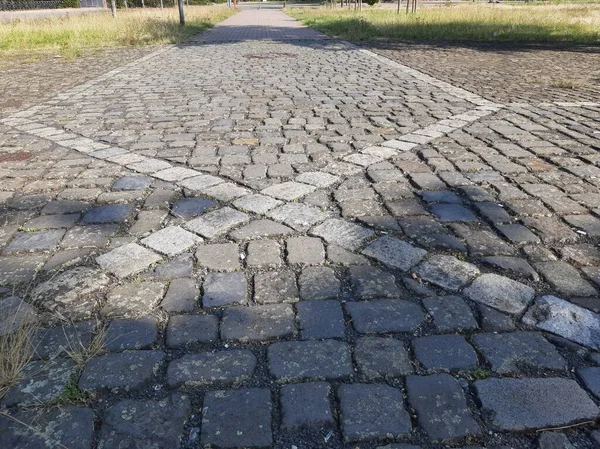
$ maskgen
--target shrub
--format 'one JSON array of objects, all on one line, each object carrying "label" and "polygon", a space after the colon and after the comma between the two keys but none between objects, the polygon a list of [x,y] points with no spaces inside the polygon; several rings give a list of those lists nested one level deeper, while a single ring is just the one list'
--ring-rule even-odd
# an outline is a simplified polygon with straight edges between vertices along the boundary
[{"label": "shrub", "polygon": [[63,8],[78,8],[80,7],[80,3],[79,0],[61,0],[60,3],[60,7]]}]

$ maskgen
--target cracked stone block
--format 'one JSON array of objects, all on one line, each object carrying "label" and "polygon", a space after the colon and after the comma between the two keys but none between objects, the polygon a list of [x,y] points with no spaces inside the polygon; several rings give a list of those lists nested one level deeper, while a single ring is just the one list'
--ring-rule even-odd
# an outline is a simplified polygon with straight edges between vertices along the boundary
[{"label": "cracked stone block", "polygon": [[317,431],[331,428],[335,426],[335,421],[332,415],[330,401],[329,402],[330,387],[328,383],[322,382],[313,382],[311,383],[305,383],[286,385],[281,388],[282,428],[291,430],[307,428]]},{"label": "cracked stone block", "polygon": [[503,312],[515,315],[522,313],[533,300],[535,293],[534,289],[526,285],[505,277],[494,274],[483,274],[474,281],[469,287],[464,290],[464,294],[471,300],[494,308]]},{"label": "cracked stone block", "polygon": [[202,241],[200,237],[177,226],[170,226],[156,232],[141,240],[141,243],[164,255],[171,257],[177,255],[186,251],[193,246]]},{"label": "cracked stone block", "polygon": [[151,399],[143,400],[125,399],[112,406],[105,412],[98,445],[98,449],[107,449],[120,447],[143,448],[172,448],[179,447],[182,439],[185,425],[192,411],[191,403],[187,396],[178,393],[174,393],[169,396],[160,400]]},{"label": "cracked stone block", "polygon": [[282,183],[273,185],[261,191],[262,194],[274,197],[281,200],[288,201],[294,201],[299,199],[316,190],[316,187],[306,184],[289,181]]},{"label": "cracked stone block", "polygon": [[259,240],[255,241],[251,241],[248,245],[247,250],[248,256],[246,261],[247,267],[262,268],[274,268],[282,265],[281,252],[280,246],[278,242],[274,240]]},{"label": "cracked stone block", "polygon": [[283,223],[291,227],[297,231],[304,232],[314,225],[329,218],[329,214],[316,207],[300,203],[288,203],[271,210],[267,214],[270,218]]},{"label": "cracked stone block", "polygon": [[273,198],[269,196],[258,194],[254,194],[252,195],[247,195],[239,198],[233,201],[233,205],[237,208],[241,210],[258,214],[264,214],[278,206],[283,205],[282,201]]},{"label": "cracked stone block", "polygon": [[270,304],[286,302],[296,302],[299,298],[299,294],[296,282],[295,274],[291,271],[274,271],[270,272],[265,272],[257,273],[254,277],[254,301],[259,304]]},{"label": "cracked stone block", "polygon": [[37,313],[35,309],[26,302],[15,296],[11,296],[4,299],[0,300],[0,336],[7,335],[18,329],[33,325],[37,320]]},{"label": "cracked stone block", "polygon": [[47,251],[51,250],[57,246],[65,234],[65,230],[49,230],[45,231],[25,232],[18,233],[14,236],[11,242],[4,249],[3,254],[14,252],[24,252]]},{"label": "cracked stone block", "polygon": [[474,350],[461,335],[436,335],[413,339],[412,344],[417,358],[426,370],[447,370],[451,371],[468,370],[475,369],[478,365],[478,361],[477,356]]},{"label": "cracked stone block", "polygon": [[272,376],[280,381],[291,382],[307,379],[316,380],[341,379],[350,376],[353,372],[352,361],[349,347],[346,343],[334,340],[325,340],[321,341],[294,341],[274,343],[269,346],[268,351],[269,370]]},{"label": "cracked stone block", "polygon": [[468,284],[481,273],[475,265],[461,261],[453,256],[441,255],[435,255],[419,265],[415,268],[415,274],[423,280],[448,290],[456,291]]},{"label": "cracked stone block", "polygon": [[181,347],[198,343],[210,343],[218,340],[218,317],[211,315],[177,315],[169,318],[166,335],[166,344],[168,348]]},{"label": "cracked stone block", "polygon": [[395,277],[391,274],[370,265],[359,265],[350,267],[349,272],[352,289],[357,298],[366,299],[381,297],[397,297],[402,291],[395,285]]},{"label": "cracked stone block", "polygon": [[77,370],[76,364],[70,359],[61,359],[63,360],[39,361],[29,362],[23,369],[21,373],[21,380],[9,389],[4,398],[3,404],[7,407],[11,407],[18,404],[22,406],[31,405],[40,405],[57,399],[62,394],[70,380]]},{"label": "cracked stone block", "polygon": [[545,280],[560,293],[569,296],[595,296],[599,293],[590,283],[583,279],[575,268],[566,262],[559,261],[537,262],[535,267]]},{"label": "cracked stone block", "polygon": [[502,334],[478,334],[473,337],[473,342],[475,346],[482,355],[493,371],[502,374],[520,373],[525,374],[532,370],[545,371],[566,371],[567,363],[552,344],[547,341],[541,334],[534,332],[514,332]]},{"label": "cracked stone block", "polygon": [[174,202],[171,208],[171,212],[177,217],[180,217],[187,220],[203,214],[209,209],[217,206],[219,204],[214,201],[202,198],[193,198],[184,198]]},{"label": "cracked stone block", "polygon": [[226,232],[235,227],[250,221],[250,217],[246,214],[228,207],[224,207],[207,213],[197,218],[186,223],[185,227],[191,231],[210,239]]},{"label": "cracked stone block", "polygon": [[543,428],[563,426],[582,421],[593,420],[597,418],[600,412],[598,408],[585,391],[573,380],[561,378],[532,378],[522,379],[498,378],[476,381],[474,386],[482,405],[483,415],[486,421],[496,430],[518,432]]},{"label": "cracked stone block", "polygon": [[55,359],[61,357],[67,357],[69,351],[74,351],[87,350],[92,340],[95,325],[93,321],[78,322],[80,323],[65,324],[51,328],[42,328],[37,331],[33,343],[35,350],[34,358],[49,359]]},{"label": "cracked stone block", "polygon": [[247,302],[247,283],[244,273],[238,272],[233,273],[208,273],[205,279],[203,287],[204,293],[202,300],[202,304],[204,308],[219,307],[231,304],[242,304]]},{"label": "cracked stone block", "polygon": [[443,296],[439,297],[425,298],[422,300],[424,306],[433,318],[433,321],[438,330],[442,332],[452,332],[475,329],[478,325],[471,309],[461,297],[457,296]]},{"label": "cracked stone block", "polygon": [[286,240],[287,260],[289,264],[314,265],[318,265],[324,262],[325,249],[320,239],[309,237],[293,237]]},{"label": "cracked stone block", "polygon": [[108,351],[120,351],[136,349],[146,349],[156,342],[158,335],[158,322],[156,318],[151,316],[146,316],[135,319],[117,319],[112,321],[108,327],[105,340],[105,346]]},{"label": "cracked stone block", "polygon": [[129,243],[115,249],[96,258],[97,263],[105,270],[110,272],[121,279],[140,272],[152,265],[162,260],[160,256],[154,252],[134,243]]},{"label": "cracked stone block", "polygon": [[165,360],[165,354],[160,351],[145,350],[147,351],[128,351],[97,356],[88,361],[79,380],[78,386],[84,390],[119,389],[129,391],[141,388],[150,382],[157,374],[158,370]]},{"label": "cracked stone block", "polygon": [[585,367],[577,369],[577,375],[586,388],[597,398],[600,398],[600,367]]},{"label": "cracked stone block", "polygon": [[204,267],[212,271],[235,271],[241,269],[240,258],[240,251],[238,245],[234,243],[226,243],[222,244],[216,244],[202,245],[198,246],[195,255],[199,266]]},{"label": "cracked stone block", "polygon": [[522,322],[525,324],[534,326],[541,330],[553,333],[567,339],[596,350],[600,350],[600,315],[559,298],[547,295],[537,299],[524,316]]},{"label": "cracked stone block", "polygon": [[143,281],[143,282],[126,284],[118,286],[111,290],[107,295],[106,300],[101,310],[101,314],[106,317],[133,317],[146,315],[153,311],[163,298],[165,287],[163,283]]},{"label": "cracked stone block", "polygon": [[397,438],[410,433],[412,429],[409,415],[404,408],[402,394],[398,389],[382,384],[354,384],[340,386],[338,390],[338,396],[340,400],[341,420],[342,433],[346,442],[352,442],[376,440],[391,438]]},{"label": "cracked stone block", "polygon": [[324,239],[327,243],[337,245],[349,250],[354,251],[361,247],[365,240],[374,235],[373,231],[366,228],[346,221],[341,219],[330,219],[312,229],[311,234]]},{"label": "cracked stone block", "polygon": [[224,340],[241,341],[245,342],[252,341],[263,341],[287,337],[295,334],[295,316],[293,306],[285,304],[272,304],[268,305],[245,307],[233,307],[226,310],[224,312],[221,324],[221,336]]},{"label": "cracked stone block", "polygon": [[308,267],[303,269],[299,277],[300,294],[301,300],[319,300],[335,298],[339,295],[341,287],[341,283],[331,268],[327,267]]},{"label": "cracked stone block", "polygon": [[331,186],[339,181],[340,179],[339,177],[323,172],[305,172],[301,174],[296,177],[296,181],[314,186],[318,188],[326,188]]},{"label": "cracked stone block", "polygon": [[413,246],[402,240],[388,236],[384,236],[368,244],[362,252],[362,254],[373,258],[384,264],[404,271],[408,270],[419,262],[428,253],[424,250]]},{"label": "cracked stone block", "polygon": [[408,353],[402,341],[393,338],[371,337],[362,337],[357,340],[354,355],[357,364],[362,374],[369,380],[386,379],[408,375],[414,372]]},{"label": "cracked stone block", "polygon": [[60,274],[37,286],[32,292],[31,296],[33,301],[42,305],[46,308],[66,318],[77,320],[88,319],[93,315],[103,298],[106,287],[112,283],[110,277],[98,269],[86,267],[76,267]]},{"label": "cracked stone block", "polygon": [[344,338],[345,334],[345,326],[343,313],[340,302],[333,300],[325,300],[323,301],[303,301],[296,304],[301,337],[303,339],[316,339],[339,338]]},{"label": "cracked stone block", "polygon": [[230,237],[237,241],[252,240],[266,238],[278,238],[293,233],[292,229],[279,223],[269,220],[254,220],[247,225],[237,229],[230,233]]},{"label": "cracked stone block", "polygon": [[0,417],[0,447],[4,448],[25,449],[47,449],[51,447],[67,447],[71,449],[91,449],[94,438],[94,414],[92,409],[67,405],[61,405],[60,407],[35,410],[18,411],[10,414],[13,419],[6,416]]},{"label": "cracked stone block", "polygon": [[397,332],[411,332],[418,328],[425,318],[425,314],[418,305],[407,301],[396,299],[382,299],[378,300],[355,302],[346,302],[346,308],[352,319],[352,323],[357,332],[362,333]]},{"label": "cracked stone block", "polygon": [[448,374],[437,374],[428,376],[408,376],[406,382],[409,404],[416,410],[419,424],[425,431],[431,440],[446,442],[472,436],[481,435],[481,430],[471,415],[463,390],[458,381]]},{"label": "cracked stone block", "polygon": [[120,178],[113,184],[112,189],[115,190],[142,190],[148,188],[152,182],[152,178],[147,176],[125,176]]},{"label": "cracked stone block", "polygon": [[81,223],[84,224],[97,224],[120,223],[128,219],[133,211],[133,205],[116,204],[108,205],[96,207],[89,210],[83,216]]},{"label": "cracked stone block", "polygon": [[195,280],[190,278],[178,278],[172,280],[169,284],[167,291],[160,305],[162,309],[168,312],[188,312],[195,309],[200,291],[196,285]]},{"label": "cracked stone block", "polygon": [[172,387],[178,387],[183,385],[192,386],[239,383],[244,380],[251,378],[255,370],[257,362],[256,358],[250,350],[230,350],[189,354],[185,355],[170,362],[167,369],[167,383]]},{"label": "cracked stone block", "polygon": [[245,389],[209,392],[205,395],[202,412],[202,421],[201,444],[205,447],[235,448],[244,447],[272,447],[271,420],[272,407],[271,400],[271,394],[270,389],[248,388]]}]

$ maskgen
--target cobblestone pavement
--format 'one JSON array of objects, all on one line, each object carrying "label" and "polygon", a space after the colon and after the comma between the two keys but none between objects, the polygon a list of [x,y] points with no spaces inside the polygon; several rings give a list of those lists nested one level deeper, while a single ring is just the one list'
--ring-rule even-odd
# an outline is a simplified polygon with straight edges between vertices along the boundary
[{"label": "cobblestone pavement", "polygon": [[600,251],[599,104],[595,101],[500,105],[385,58],[303,28],[279,11],[244,11],[187,45],[165,48],[62,93],[43,104],[0,118],[1,219],[0,238],[0,332],[12,329],[11,312],[21,322],[42,320],[34,359],[25,369],[23,379],[2,400],[12,418],[0,420],[0,448],[66,447],[70,449],[239,447],[312,448],[429,448],[440,447],[585,448],[600,444],[596,422],[600,392]]}]

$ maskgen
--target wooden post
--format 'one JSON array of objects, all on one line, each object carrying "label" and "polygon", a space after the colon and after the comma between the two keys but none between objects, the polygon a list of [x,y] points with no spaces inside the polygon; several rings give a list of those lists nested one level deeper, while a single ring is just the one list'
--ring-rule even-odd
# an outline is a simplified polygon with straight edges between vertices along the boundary
[{"label": "wooden post", "polygon": [[401,0],[398,0],[397,3],[397,12],[399,15],[400,11],[401,5]]},{"label": "wooden post", "polygon": [[183,0],[178,0],[178,4],[180,21],[180,25],[183,26],[185,25],[184,11],[183,6]]},{"label": "wooden post", "polygon": [[116,0],[111,0],[111,12],[113,17],[116,17]]}]

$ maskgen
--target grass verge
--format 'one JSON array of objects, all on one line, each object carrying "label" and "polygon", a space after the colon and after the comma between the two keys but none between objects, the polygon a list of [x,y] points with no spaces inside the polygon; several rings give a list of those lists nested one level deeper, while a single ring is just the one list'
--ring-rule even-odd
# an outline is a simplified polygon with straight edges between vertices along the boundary
[{"label": "grass verge", "polygon": [[420,41],[483,41],[555,43],[560,42],[583,44],[600,44],[600,4],[527,5],[475,4],[449,5],[424,7],[414,14],[397,13],[391,8],[367,8],[362,12],[340,8],[298,9],[288,9],[287,13],[309,26],[317,29],[330,36],[354,41],[373,40],[401,41],[405,40]]},{"label": "grass verge", "polygon": [[58,54],[64,57],[77,56],[86,50],[110,47],[153,45],[182,42],[234,14],[233,10],[220,6],[187,6],[185,9],[186,27],[180,27],[178,12],[175,8],[166,8],[162,10],[154,8],[119,10],[115,19],[109,13],[84,15],[27,21],[15,21],[7,23],[0,23],[0,58],[29,56],[33,54]]}]

